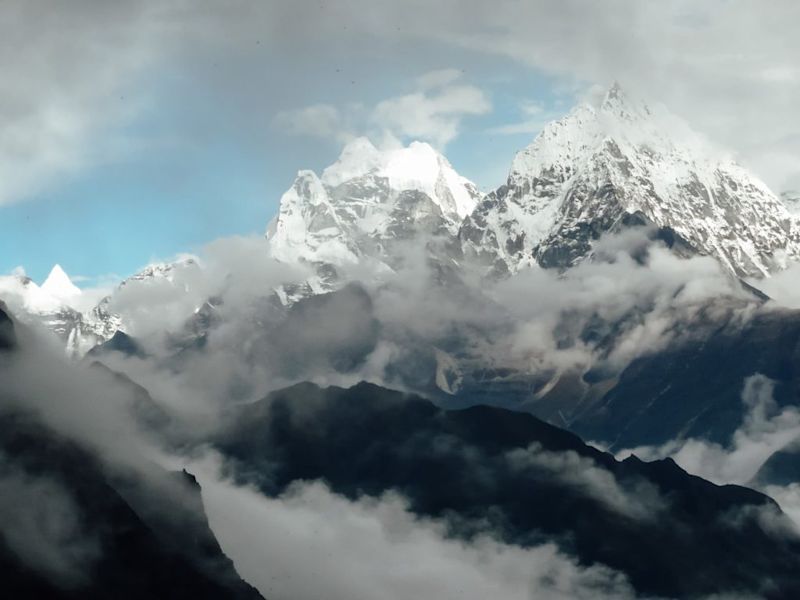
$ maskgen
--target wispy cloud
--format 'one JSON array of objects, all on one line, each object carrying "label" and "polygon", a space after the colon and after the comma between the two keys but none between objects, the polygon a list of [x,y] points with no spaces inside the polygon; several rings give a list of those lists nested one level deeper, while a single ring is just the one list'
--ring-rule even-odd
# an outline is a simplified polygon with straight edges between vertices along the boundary
[{"label": "wispy cloud", "polygon": [[[500,543],[485,535],[466,542],[448,538],[445,523],[413,515],[405,498],[395,494],[352,501],[331,492],[322,482],[298,484],[276,499],[267,498],[251,487],[238,487],[220,477],[212,460],[191,466],[200,479],[211,526],[218,532],[220,543],[246,579],[268,597],[280,599],[320,597],[353,600],[381,597],[386,600],[448,597],[453,594],[462,599],[496,598],[513,599],[540,598],[552,600],[581,599],[623,600],[636,597],[623,575],[601,565],[582,566],[550,544],[526,548]],[[296,577],[298,564],[312,577]]]},{"label": "wispy cloud", "polygon": [[535,134],[539,132],[547,123],[560,116],[560,112],[546,109],[542,104],[534,102],[525,102],[519,108],[521,120],[503,125],[493,127],[488,129],[486,133],[504,135]]},{"label": "wispy cloud", "polygon": [[126,143],[122,136],[100,135],[104,132],[123,129],[142,108],[143,95],[129,95],[130,85],[153,57],[155,28],[145,7],[137,2],[99,7],[89,2],[39,4],[13,2],[4,4],[0,19],[0,69],[4,73],[0,85],[0,201],[0,205],[21,200],[48,187],[55,178],[69,175],[108,159]]},{"label": "wispy cloud", "polygon": [[390,138],[427,141],[442,149],[459,135],[463,120],[468,117],[486,114],[491,110],[492,106],[487,94],[477,87],[463,81],[463,74],[458,69],[444,69],[426,73],[416,79],[411,93],[384,99],[370,107],[359,104],[352,104],[341,107],[328,104],[317,104],[277,113],[272,122],[274,126],[290,134],[325,138],[343,142],[359,135],[366,135],[375,140]]}]

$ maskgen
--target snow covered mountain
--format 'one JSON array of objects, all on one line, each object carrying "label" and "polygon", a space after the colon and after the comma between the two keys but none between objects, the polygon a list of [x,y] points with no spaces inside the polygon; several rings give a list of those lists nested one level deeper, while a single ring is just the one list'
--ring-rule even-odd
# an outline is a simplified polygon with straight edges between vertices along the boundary
[{"label": "snow covered mountain", "polygon": [[[473,261],[493,275],[508,276],[531,264],[565,269],[592,254],[592,244],[603,234],[631,225],[650,224],[659,230],[660,237],[684,253],[713,256],[734,276],[762,276],[800,257],[800,219],[797,215],[798,202],[790,193],[778,198],[767,186],[664,109],[652,109],[626,95],[616,84],[597,101],[580,104],[565,117],[546,126],[535,140],[514,158],[506,184],[482,198],[475,185],[457,173],[447,159],[426,143],[414,142],[407,146],[380,150],[365,138],[355,139],[345,147],[337,161],[322,172],[300,171],[291,188],[282,196],[279,211],[266,230],[270,255],[281,262],[311,266],[316,273],[304,283],[285,284],[274,291],[286,306],[303,297],[334,289],[352,278],[397,269],[415,248],[440,265],[460,266]],[[9,304],[45,323],[63,338],[70,354],[79,355],[134,322],[158,321],[155,317],[187,317],[218,291],[212,284],[206,292],[190,291],[191,283],[201,280],[199,260],[188,255],[172,263],[154,264],[124,281],[96,306],[87,309],[79,290],[58,265],[40,287],[21,273],[0,279],[0,293],[11,298]]]},{"label": "snow covered mountain", "polygon": [[201,268],[198,257],[183,254],[174,261],[153,263],[123,281],[97,303],[74,284],[60,265],[55,265],[40,287],[21,270],[7,276],[0,276],[0,299],[4,300],[16,316],[24,322],[39,323],[56,334],[64,344],[67,355],[78,358],[94,347],[111,339],[117,331],[127,332],[136,329],[136,324],[151,320],[153,312],[174,311],[188,319],[196,308],[191,302],[187,281],[192,280],[192,274]]},{"label": "snow covered mountain", "polygon": [[506,184],[487,196],[465,221],[459,234],[466,253],[480,260],[497,273],[509,273],[536,262],[546,267],[566,268],[590,254],[592,241],[626,223],[648,223],[662,229],[689,251],[717,258],[730,272],[740,276],[763,276],[789,259],[800,258],[800,228],[780,199],[759,179],[709,145],[683,122],[661,109],[655,110],[628,98],[616,83],[598,103],[582,103],[561,120],[548,124],[529,147],[516,154]]},{"label": "snow covered mountain", "polygon": [[202,268],[199,258],[190,254],[182,254],[172,261],[151,263],[141,270],[122,281],[94,307],[93,312],[108,315],[114,315],[114,329],[111,334],[118,330],[128,333],[141,333],[143,323],[156,320],[155,312],[161,315],[175,311],[180,315],[185,313],[185,319],[197,308],[198,302],[193,300],[193,283],[199,279]]},{"label": "snow covered mountain", "polygon": [[[486,267],[492,275],[508,275],[533,264],[564,269],[591,255],[593,243],[603,234],[631,225],[653,225],[663,238],[686,254],[712,255],[733,275],[762,277],[800,257],[800,222],[791,209],[794,203],[773,193],[763,182],[662,108],[653,109],[627,96],[616,83],[598,101],[581,103],[564,118],[547,125],[536,139],[514,158],[506,184],[481,199],[474,185],[456,173],[446,159],[426,144],[416,142],[405,148],[378,150],[364,137],[347,144],[338,161],[319,176],[303,170],[281,200],[279,212],[266,231],[273,257],[286,262],[302,261],[317,266],[320,277],[310,287],[329,290],[338,268],[376,258],[382,266],[395,268],[409,239],[425,238],[430,253],[442,259],[463,257]],[[430,246],[431,239],[443,239],[451,242]]]},{"label": "snow covered mountain", "polygon": [[325,169],[320,178],[313,171],[300,171],[292,187],[282,196],[278,214],[268,226],[267,236],[272,254],[277,259],[288,262],[303,261],[325,269],[355,264],[367,258],[375,259],[391,268],[398,257],[397,246],[414,238],[430,239],[437,236],[454,239],[463,219],[473,210],[480,196],[474,184],[458,174],[444,157],[427,144],[415,142],[406,147],[380,151],[365,138],[358,138],[347,145],[336,163]]},{"label": "snow covered mountain", "polygon": [[0,277],[0,294],[15,314],[24,321],[39,323],[55,333],[63,341],[67,354],[71,356],[81,356],[92,347],[110,338],[120,325],[119,318],[99,305],[86,310],[84,306],[87,302],[81,289],[74,285],[69,277],[57,263],[41,286],[25,275],[24,271],[19,270],[11,275]]}]

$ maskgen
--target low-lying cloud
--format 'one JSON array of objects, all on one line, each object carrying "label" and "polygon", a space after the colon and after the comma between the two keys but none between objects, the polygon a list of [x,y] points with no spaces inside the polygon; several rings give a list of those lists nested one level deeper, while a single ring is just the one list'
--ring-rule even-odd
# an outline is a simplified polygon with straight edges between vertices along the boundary
[{"label": "low-lying cloud", "polygon": [[618,458],[633,454],[645,460],[653,460],[670,456],[687,471],[718,484],[746,484],[751,481],[761,467],[771,455],[800,436],[800,411],[794,406],[778,407],[773,396],[774,382],[762,375],[756,374],[745,380],[742,392],[742,402],[746,411],[742,424],[734,433],[729,444],[725,446],[699,439],[674,440],[660,447],[641,447],[623,450],[617,453]]},{"label": "low-lying cloud", "polygon": [[622,575],[602,566],[581,567],[550,544],[527,549],[506,545],[483,536],[469,542],[448,538],[443,524],[413,515],[404,499],[392,493],[379,498],[351,501],[335,494],[320,482],[299,483],[277,498],[271,499],[248,487],[239,487],[218,477],[213,461],[193,467],[198,474],[209,519],[225,551],[233,558],[240,573],[268,598],[292,600],[321,597],[345,600],[404,600],[411,597],[477,599],[491,598],[548,600],[634,598],[634,594]]},{"label": "low-lying cloud", "polygon": [[521,471],[531,468],[548,470],[554,479],[575,488],[596,499],[620,514],[636,519],[657,519],[660,513],[666,506],[666,502],[654,485],[644,480],[631,481],[627,486],[620,483],[610,471],[601,467],[589,458],[580,456],[573,451],[557,452],[544,451],[538,443],[528,448],[515,450],[508,454],[508,459],[512,465]]},{"label": "low-lying cloud", "polygon": [[70,493],[54,479],[30,474],[17,466],[5,456],[0,455],[0,539],[27,566],[53,582],[56,586],[68,588],[83,584],[92,574],[93,563],[101,556],[100,542],[96,535],[86,530],[84,515]]}]

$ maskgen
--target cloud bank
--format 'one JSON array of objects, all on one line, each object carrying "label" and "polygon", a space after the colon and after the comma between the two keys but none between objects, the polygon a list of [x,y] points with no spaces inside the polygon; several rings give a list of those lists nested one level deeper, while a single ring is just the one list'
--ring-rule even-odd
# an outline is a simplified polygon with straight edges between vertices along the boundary
[{"label": "cloud bank", "polygon": [[273,119],[273,125],[291,134],[334,139],[339,142],[345,143],[359,136],[368,136],[378,143],[392,143],[416,140],[426,141],[441,149],[458,136],[463,118],[489,113],[491,104],[486,94],[479,87],[462,82],[462,73],[454,68],[426,73],[418,78],[414,90],[404,95],[383,99],[372,107],[356,104],[340,107],[327,104],[320,104],[279,112]]},{"label": "cloud bank", "polygon": [[[210,521],[227,553],[232,556],[242,574],[267,597],[290,600],[322,596],[337,600],[399,600],[411,597],[480,599],[489,598],[560,600],[575,599],[629,599],[635,596],[622,576],[602,566],[581,567],[550,544],[524,550],[481,537],[469,543],[448,538],[443,524],[413,515],[402,498],[391,493],[380,498],[351,501],[330,492],[323,483],[300,483],[278,498],[268,499],[249,487],[237,487],[214,474],[213,461],[197,468]],[[297,572],[300,564],[304,575]]]}]

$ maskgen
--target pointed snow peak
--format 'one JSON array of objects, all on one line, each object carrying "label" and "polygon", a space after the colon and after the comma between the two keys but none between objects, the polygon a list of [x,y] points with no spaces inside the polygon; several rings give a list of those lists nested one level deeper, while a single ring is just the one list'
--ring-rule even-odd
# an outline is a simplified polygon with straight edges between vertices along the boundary
[{"label": "pointed snow peak", "polygon": [[[350,189],[353,183],[365,184],[368,177],[374,185],[379,180],[384,180],[389,189],[395,192],[410,191],[421,191],[430,197],[449,216],[459,221],[473,210],[479,195],[475,186],[467,179],[457,174],[446,158],[428,143],[415,141],[406,146],[397,146],[379,149],[366,138],[360,137],[348,143],[335,163],[324,170],[320,182],[330,190],[347,184]],[[349,193],[343,194],[330,193],[334,197],[345,200],[350,197]]]},{"label": "pointed snow peak", "polygon": [[599,107],[599,112],[606,117],[610,117],[615,120],[619,120],[640,122],[647,119],[652,116],[650,109],[642,99],[629,94],[615,81],[611,87],[606,91],[602,102]]},{"label": "pointed snow peak", "polygon": [[326,185],[337,186],[344,182],[363,175],[379,167],[381,163],[381,153],[367,137],[358,137],[346,144],[336,162],[324,170],[321,179]]},{"label": "pointed snow peak", "polygon": [[58,299],[68,299],[80,295],[81,291],[78,287],[74,285],[69,277],[58,263],[53,268],[41,287],[42,291]]},{"label": "pointed snow peak", "polygon": [[728,270],[740,276],[762,276],[781,263],[781,256],[800,257],[800,227],[765,184],[734,162],[731,157],[658,103],[652,110],[614,85],[604,96],[578,106],[565,117],[546,126],[534,142],[515,156],[507,184],[494,193],[495,203],[490,202],[468,234],[479,244],[496,246],[494,251],[512,270],[529,263],[532,256],[542,265],[567,267],[587,256],[598,231],[607,231],[608,224],[621,222],[625,215],[642,214],[648,223],[671,230],[696,252],[716,257]]},{"label": "pointed snow peak", "polygon": [[376,148],[365,136],[353,140],[344,147],[337,161],[323,171],[321,180],[326,186],[334,187],[361,177],[372,174],[389,178],[391,187],[397,189],[414,189],[419,183],[437,179],[440,155],[427,143],[415,141],[406,147]]}]

